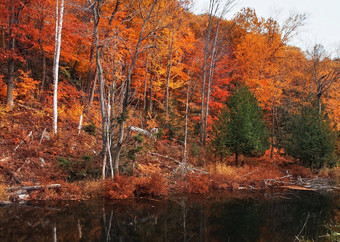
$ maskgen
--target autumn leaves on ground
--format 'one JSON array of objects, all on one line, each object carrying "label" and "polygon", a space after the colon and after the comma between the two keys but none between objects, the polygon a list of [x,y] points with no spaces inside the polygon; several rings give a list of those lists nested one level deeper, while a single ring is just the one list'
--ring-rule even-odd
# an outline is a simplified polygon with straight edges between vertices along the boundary
[{"label": "autumn leaves on ground", "polygon": [[[305,23],[305,15],[293,15],[280,25],[273,19],[258,18],[254,10],[244,9],[227,21],[226,15],[235,2],[211,0],[207,14],[195,15],[188,9],[189,1],[165,0],[107,1],[61,0],[62,6],[53,1],[31,0],[5,0],[0,3],[0,162],[0,200],[8,199],[7,187],[44,185],[40,189],[29,192],[29,199],[46,200],[99,198],[120,199],[139,196],[166,196],[176,193],[206,193],[213,190],[292,188],[295,180],[319,176],[339,180],[337,145],[339,128],[339,59],[331,57],[322,45],[316,45],[306,53],[288,43]],[[54,189],[45,188],[46,184],[62,184]]]}]

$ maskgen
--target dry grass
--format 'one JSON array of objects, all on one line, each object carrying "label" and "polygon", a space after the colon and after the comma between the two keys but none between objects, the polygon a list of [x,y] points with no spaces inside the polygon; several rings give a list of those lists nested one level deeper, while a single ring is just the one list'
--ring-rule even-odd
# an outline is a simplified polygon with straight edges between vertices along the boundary
[{"label": "dry grass", "polygon": [[79,182],[79,185],[83,195],[88,198],[98,198],[103,196],[104,194],[104,190],[103,181],[101,180],[91,180],[89,181]]}]

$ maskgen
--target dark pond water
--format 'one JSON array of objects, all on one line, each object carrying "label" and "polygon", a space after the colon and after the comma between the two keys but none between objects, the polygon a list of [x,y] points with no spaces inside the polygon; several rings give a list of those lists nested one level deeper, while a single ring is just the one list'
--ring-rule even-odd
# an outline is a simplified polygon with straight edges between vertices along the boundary
[{"label": "dark pond water", "polygon": [[327,232],[325,225],[340,217],[339,204],[339,195],[333,194],[323,194],[306,192],[277,194],[239,193],[228,193],[212,194],[207,196],[179,197],[164,201],[145,199],[111,202],[98,201],[76,202],[53,205],[49,204],[35,204],[5,207],[0,207],[0,241],[294,241],[296,236],[307,238],[316,241],[322,241],[321,236]]}]

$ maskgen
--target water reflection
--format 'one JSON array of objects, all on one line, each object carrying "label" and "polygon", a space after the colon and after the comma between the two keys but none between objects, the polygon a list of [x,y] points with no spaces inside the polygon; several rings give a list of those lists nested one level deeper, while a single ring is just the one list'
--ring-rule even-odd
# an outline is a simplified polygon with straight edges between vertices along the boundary
[{"label": "water reflection", "polygon": [[294,193],[265,198],[263,194],[231,194],[224,194],[199,197],[180,197],[165,201],[146,199],[112,202],[96,201],[71,203],[60,205],[34,204],[22,206],[0,208],[0,235],[1,241],[294,241],[296,236],[312,239],[316,241],[321,241],[320,236],[326,233],[326,229],[324,225],[339,217],[339,195],[323,195],[303,192],[305,193]]}]

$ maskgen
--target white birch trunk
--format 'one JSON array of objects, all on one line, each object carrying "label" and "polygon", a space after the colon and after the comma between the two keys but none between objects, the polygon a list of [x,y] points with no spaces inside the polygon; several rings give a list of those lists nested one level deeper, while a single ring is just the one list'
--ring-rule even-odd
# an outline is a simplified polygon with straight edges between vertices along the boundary
[{"label": "white birch trunk", "polygon": [[64,0],[61,0],[60,9],[60,13],[59,10],[59,0],[57,0],[56,3],[56,19],[55,40],[55,50],[54,54],[53,71],[53,75],[54,79],[53,84],[54,89],[53,94],[53,124],[52,129],[54,134],[57,134],[57,121],[58,117],[57,100],[58,82],[59,64],[60,54],[61,40],[62,26],[63,22],[64,4]]},{"label": "white birch trunk", "polygon": [[186,161],[187,153],[187,144],[188,122],[189,103],[190,83],[190,81],[189,81],[187,90],[186,105],[185,122],[184,139],[184,149],[182,162],[185,164],[187,160]]},{"label": "white birch trunk", "polygon": [[80,117],[78,127],[78,136],[81,132],[82,126],[83,114],[81,114]]}]

